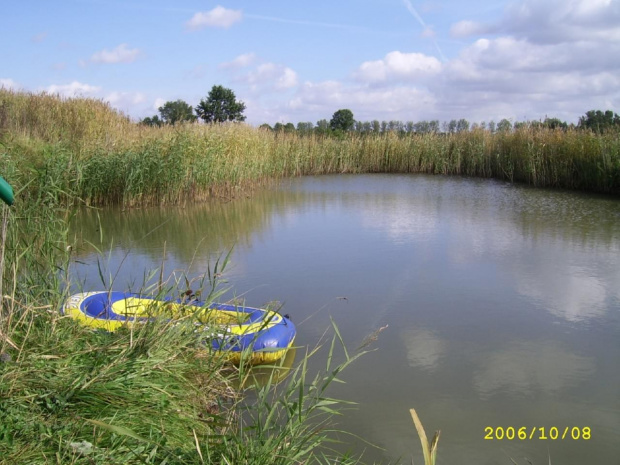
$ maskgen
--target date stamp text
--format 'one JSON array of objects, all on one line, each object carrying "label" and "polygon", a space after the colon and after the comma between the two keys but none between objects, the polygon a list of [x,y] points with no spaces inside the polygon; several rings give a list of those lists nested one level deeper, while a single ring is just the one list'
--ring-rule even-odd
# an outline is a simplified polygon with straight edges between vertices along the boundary
[{"label": "date stamp text", "polygon": [[550,427],[535,427],[515,427],[511,426],[505,427],[500,426],[494,427],[488,426],[484,428],[484,439],[487,440],[573,440],[590,440],[592,436],[591,428],[587,426],[583,427],[574,426],[558,427],[554,426]]}]

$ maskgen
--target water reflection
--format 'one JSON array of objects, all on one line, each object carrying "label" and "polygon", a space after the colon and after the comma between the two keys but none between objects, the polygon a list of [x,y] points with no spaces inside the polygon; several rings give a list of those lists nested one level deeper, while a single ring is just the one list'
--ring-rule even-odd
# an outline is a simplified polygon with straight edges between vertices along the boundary
[{"label": "water reflection", "polygon": [[385,196],[364,199],[360,212],[362,216],[361,227],[380,230],[393,244],[402,244],[417,241],[425,241],[431,239],[437,231],[438,225],[438,212],[436,206],[423,201],[416,201],[403,195],[383,195]]},{"label": "water reflection", "polygon": [[410,366],[416,368],[420,368],[431,371],[437,368],[440,360],[444,354],[447,344],[438,337],[431,331],[420,329],[411,329],[400,332],[400,335],[406,348],[406,354],[407,360]]},{"label": "water reflection", "polygon": [[549,342],[528,342],[512,342],[505,348],[496,351],[489,355],[483,367],[476,372],[473,379],[473,383],[477,391],[483,398],[495,394],[500,394],[514,396],[526,395],[530,396],[539,392],[552,393],[571,387],[595,373],[595,364],[592,358],[577,355],[568,349]]},{"label": "water reflection", "polygon": [[516,275],[517,281],[517,288],[520,293],[534,300],[556,316],[572,322],[577,322],[597,317],[603,316],[608,310],[607,302],[609,297],[607,291],[607,287],[603,279],[587,274],[583,267],[573,266],[568,265],[558,269],[557,262],[548,267],[541,263],[541,268],[551,268],[546,272],[534,276],[525,272]]}]

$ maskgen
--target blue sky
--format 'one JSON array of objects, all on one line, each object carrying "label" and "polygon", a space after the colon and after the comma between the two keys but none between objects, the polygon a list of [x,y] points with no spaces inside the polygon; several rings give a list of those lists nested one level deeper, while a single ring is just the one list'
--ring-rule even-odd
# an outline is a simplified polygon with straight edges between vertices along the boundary
[{"label": "blue sky", "polygon": [[620,113],[620,0],[473,0],[469,1],[353,0],[302,2],[274,0],[252,1],[75,0],[4,2],[0,32],[0,85],[11,89],[104,99],[135,119],[153,115],[164,101],[182,99],[195,106],[215,84],[231,88],[245,104],[248,124],[329,120],[336,109],[350,108],[358,120],[444,121],[465,118],[472,122],[508,119],[515,121],[555,117],[574,122],[589,109],[611,109]]}]

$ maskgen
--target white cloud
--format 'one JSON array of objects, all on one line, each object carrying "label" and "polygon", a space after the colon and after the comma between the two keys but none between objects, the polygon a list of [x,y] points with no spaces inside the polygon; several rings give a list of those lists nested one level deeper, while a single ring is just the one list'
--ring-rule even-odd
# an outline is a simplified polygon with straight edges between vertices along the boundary
[{"label": "white cloud", "polygon": [[127,44],[123,43],[112,50],[105,49],[92,55],[91,61],[95,63],[130,63],[135,61],[139,57],[141,53],[139,49],[128,49]]},{"label": "white cloud", "polygon": [[282,71],[280,76],[277,79],[275,83],[275,89],[286,89],[290,88],[295,87],[298,83],[297,73],[290,68],[285,67]]},{"label": "white cloud", "polygon": [[156,98],[153,105],[153,109],[156,111],[159,111],[159,108],[163,106],[166,102],[167,101],[163,98]]},{"label": "white cloud", "polygon": [[193,17],[186,23],[186,27],[191,30],[197,30],[206,27],[228,28],[237,22],[241,21],[242,17],[242,10],[231,10],[218,5],[213,10],[195,13]]},{"label": "white cloud", "polygon": [[88,85],[77,81],[74,81],[69,84],[63,85],[58,85],[54,84],[47,87],[46,91],[51,94],[58,94],[64,97],[71,97],[82,96],[91,97],[97,94],[101,89],[101,87]]},{"label": "white cloud", "polygon": [[237,56],[232,61],[220,64],[219,67],[223,69],[237,69],[247,67],[253,64],[256,60],[256,55],[253,53],[248,53]]},{"label": "white cloud", "polygon": [[18,88],[18,84],[13,80],[8,78],[0,78],[0,88],[10,89],[14,90]]},{"label": "white cloud", "polygon": [[144,94],[140,92],[125,92],[113,91],[104,98],[111,103],[110,104],[116,107],[123,107],[127,106],[136,105],[144,102],[146,98]]},{"label": "white cloud", "polygon": [[[307,82],[300,86],[297,95],[287,104],[290,110],[301,115],[315,114],[319,119],[330,117],[334,111],[340,108],[348,108],[352,110],[356,119],[361,120],[384,119],[388,120],[393,119],[408,120],[427,119],[429,114],[435,112],[435,103],[434,96],[425,90],[404,86],[395,86],[376,88],[349,85],[336,81],[326,81],[318,83]],[[308,120],[307,115],[303,120]]]},{"label": "white cloud", "polygon": [[462,37],[466,37],[488,33],[492,30],[491,28],[479,23],[472,21],[467,20],[463,20],[453,25],[450,30],[451,35],[458,38]]},{"label": "white cloud", "polygon": [[591,41],[616,42],[620,41],[620,3],[616,0],[548,0],[543,2],[539,0],[524,0],[507,5],[502,19],[495,22],[486,24],[465,20],[452,25],[451,34],[456,37],[464,37],[498,33],[510,35],[519,38],[525,38],[530,42],[543,44],[574,43],[584,41]]},{"label": "white cloud", "polygon": [[369,82],[382,82],[390,80],[413,80],[434,75],[441,71],[442,65],[440,61],[434,57],[429,56],[419,53],[403,53],[399,51],[394,51],[387,54],[384,59],[380,60],[364,62],[359,68],[355,75],[359,80]]},{"label": "white cloud", "polygon": [[243,77],[239,78],[240,81],[248,83],[254,90],[269,88],[277,90],[289,89],[297,86],[298,82],[297,72],[288,67],[273,63],[264,63],[259,65],[253,70]]}]

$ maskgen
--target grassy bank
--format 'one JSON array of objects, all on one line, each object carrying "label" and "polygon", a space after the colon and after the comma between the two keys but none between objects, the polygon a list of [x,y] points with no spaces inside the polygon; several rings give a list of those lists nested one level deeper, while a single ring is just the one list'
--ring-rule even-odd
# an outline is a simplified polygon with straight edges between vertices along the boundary
[{"label": "grassy bank", "polygon": [[[56,191],[53,183],[31,191],[30,199],[11,208],[0,206],[4,233],[0,238],[0,252],[4,260],[0,275],[0,464],[236,464],[357,463],[330,450],[331,418],[340,402],[328,397],[326,389],[339,373],[360,354],[349,356],[345,349],[338,357],[343,363],[330,363],[341,342],[336,328],[325,370],[310,379],[305,356],[280,384],[276,384],[283,372],[263,369],[260,383],[247,394],[245,389],[253,386],[257,372],[232,368],[198,339],[191,319],[176,325],[161,321],[112,333],[94,332],[61,315],[59,309],[67,294],[72,249],[68,248],[66,221],[72,214],[70,192]],[[217,284],[211,278],[224,270],[213,268],[204,279],[190,283],[193,289],[212,300],[218,297]],[[149,294],[176,295],[186,283],[183,277],[158,284],[158,289],[144,289]]]},{"label": "grassy bank", "polygon": [[282,177],[336,173],[423,173],[488,177],[540,186],[574,189],[616,194],[620,193],[620,133],[597,134],[581,130],[554,130],[542,128],[522,128],[515,131],[492,133],[482,129],[454,134],[417,134],[399,135],[391,132],[373,135],[348,134],[341,137],[305,136],[265,131],[242,125],[211,126],[198,124],[156,128],[137,125],[102,102],[85,99],[63,100],[52,96],[17,93],[0,89],[0,156],[7,178],[18,187],[33,179],[36,185],[45,185],[47,175],[57,180],[60,191],[70,190],[87,204],[100,205],[111,203],[138,204],[180,203],[218,195],[226,195]]}]

